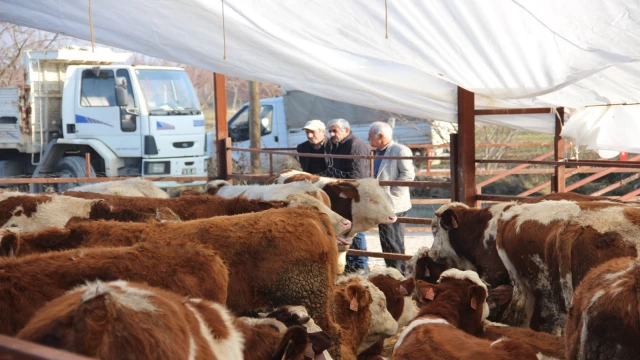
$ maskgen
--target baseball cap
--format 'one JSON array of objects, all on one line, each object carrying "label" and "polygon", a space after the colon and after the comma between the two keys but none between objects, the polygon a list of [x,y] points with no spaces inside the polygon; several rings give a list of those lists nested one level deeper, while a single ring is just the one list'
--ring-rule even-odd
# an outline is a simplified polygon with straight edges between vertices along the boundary
[{"label": "baseball cap", "polygon": [[320,129],[326,129],[325,125],[322,121],[318,120],[311,120],[307,122],[303,128],[303,129],[310,130],[314,131]]}]

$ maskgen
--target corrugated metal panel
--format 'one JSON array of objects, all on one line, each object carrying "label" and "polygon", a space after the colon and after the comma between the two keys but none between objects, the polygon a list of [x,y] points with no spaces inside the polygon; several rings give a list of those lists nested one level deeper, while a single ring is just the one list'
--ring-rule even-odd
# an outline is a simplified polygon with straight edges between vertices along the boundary
[{"label": "corrugated metal panel", "polygon": [[6,87],[4,88],[0,88],[0,144],[13,144],[20,143],[20,130],[19,126],[20,116],[19,102],[20,90],[18,87]]}]

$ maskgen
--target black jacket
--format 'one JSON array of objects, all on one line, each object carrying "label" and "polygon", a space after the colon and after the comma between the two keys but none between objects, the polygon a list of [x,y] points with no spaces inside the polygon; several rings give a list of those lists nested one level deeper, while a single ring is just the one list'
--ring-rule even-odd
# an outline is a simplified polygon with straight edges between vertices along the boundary
[{"label": "black jacket", "polygon": [[[326,160],[328,164],[327,172],[327,176],[336,178],[357,179],[369,177],[369,159],[339,159],[335,158]],[[337,144],[329,143],[331,154],[342,155],[370,155],[370,150],[368,145],[361,139],[350,133],[347,137]]]},{"label": "black jacket", "polygon": [[[305,172],[313,174],[324,174],[327,169],[327,159],[323,158],[299,157],[298,159],[300,163],[302,170]],[[315,149],[310,143],[309,141],[305,141],[297,146],[297,152],[300,153],[319,154],[323,154],[328,153],[327,145],[331,142],[327,138],[319,149]]]}]

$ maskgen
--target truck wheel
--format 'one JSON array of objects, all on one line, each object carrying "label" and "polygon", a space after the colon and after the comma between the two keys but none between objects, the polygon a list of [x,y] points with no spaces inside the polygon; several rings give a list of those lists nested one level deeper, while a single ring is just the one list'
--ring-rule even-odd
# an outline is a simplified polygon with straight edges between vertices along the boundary
[{"label": "truck wheel", "polygon": [[[86,177],[86,162],[85,157],[73,156],[61,158],[56,165],[55,170],[56,177],[65,178],[71,178]],[[81,183],[61,183],[56,185],[56,189],[59,193],[75,187],[83,184]],[[90,177],[94,178],[96,175],[92,165],[90,168]]]}]

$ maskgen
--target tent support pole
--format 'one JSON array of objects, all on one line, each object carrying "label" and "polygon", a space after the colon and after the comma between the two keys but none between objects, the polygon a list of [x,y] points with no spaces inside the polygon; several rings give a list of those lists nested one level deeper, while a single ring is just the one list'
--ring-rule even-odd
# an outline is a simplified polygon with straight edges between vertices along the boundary
[{"label": "tent support pole", "polygon": [[[560,135],[564,124],[564,108],[559,106],[556,110],[555,121],[554,153],[554,161],[562,161],[565,157],[565,143]],[[554,169],[554,175],[552,178],[552,192],[565,192],[565,165],[556,165]]]},{"label": "tent support pole", "polygon": [[230,140],[228,137],[227,112],[226,89],[226,80],[223,74],[214,73],[215,115],[216,113],[215,128],[215,147],[211,147],[216,151],[217,177],[219,179],[229,179],[230,168],[232,163],[231,158],[231,151],[227,149],[230,145]]},{"label": "tent support pole", "polygon": [[477,201],[475,171],[475,104],[474,93],[459,87],[458,88],[458,128],[456,157],[456,197],[454,200],[464,203],[471,207],[476,207]]}]

